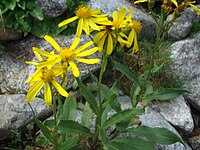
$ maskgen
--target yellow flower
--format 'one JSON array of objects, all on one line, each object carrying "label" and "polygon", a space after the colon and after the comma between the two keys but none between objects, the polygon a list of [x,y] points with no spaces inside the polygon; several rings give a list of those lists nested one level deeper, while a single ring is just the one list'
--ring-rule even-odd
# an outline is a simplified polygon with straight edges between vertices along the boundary
[{"label": "yellow flower", "polygon": [[[93,40],[98,46],[99,52],[103,52],[102,51],[105,47],[106,46],[106,52],[107,55],[111,55],[112,52],[114,47],[113,48],[114,44],[114,39],[115,41],[117,37],[117,41],[120,42],[121,45],[126,44],[127,44],[129,43],[122,38],[126,38],[127,40],[127,36],[122,32],[120,32],[117,36],[116,33],[112,30],[112,26],[104,26],[100,28],[103,30],[99,32],[94,36]],[[107,46],[106,44],[105,46],[105,42],[107,41]]]},{"label": "yellow flower", "polygon": [[61,48],[55,40],[51,37],[47,35],[43,38],[52,45],[58,53],[59,54],[51,54],[42,50],[38,49],[36,51],[46,57],[50,58],[52,58],[47,61],[38,64],[38,67],[42,67],[41,68],[45,67],[49,65],[53,65],[60,62],[63,62],[69,66],[72,70],[74,76],[77,77],[80,75],[80,72],[77,66],[74,61],[76,61],[88,64],[94,64],[100,62],[100,59],[96,58],[86,59],[88,58],[81,58],[83,57],[91,55],[95,53],[98,49],[97,47],[94,47],[90,49],[86,50],[84,49],[86,49],[92,45],[93,43],[92,41],[85,44],[77,48],[76,48],[80,42],[80,38],[75,38],[75,39],[72,44],[69,48],[65,47],[66,48]]},{"label": "yellow flower", "polygon": [[[119,9],[118,8],[119,12],[115,11],[114,11],[112,15],[113,19],[113,20],[111,23],[111,25],[102,26],[101,29],[101,31],[96,34],[93,39],[94,42],[98,44],[99,52],[103,52],[102,51],[106,46],[106,54],[109,55],[113,52],[114,45],[114,41],[117,40],[120,44],[122,46],[129,43],[125,40],[127,40],[127,36],[123,33],[123,27],[124,29],[127,25],[126,14],[126,7],[123,7]],[[105,44],[106,40],[108,42]]]},{"label": "yellow flower", "polygon": [[119,13],[116,11],[114,11],[112,15],[113,21],[111,25],[112,25],[112,30],[123,28],[127,25],[126,16],[126,7],[123,7],[119,9]]},{"label": "yellow flower", "polygon": [[140,34],[142,27],[141,23],[140,22],[136,20],[132,20],[132,15],[133,11],[134,10],[130,9],[129,14],[126,19],[127,19],[128,25],[128,26],[131,30],[128,37],[128,44],[125,45],[128,47],[130,47],[134,41],[134,44],[132,53],[134,53],[138,51],[139,49],[137,38],[137,35]]},{"label": "yellow flower", "polygon": [[51,105],[52,104],[52,100],[51,85],[53,85],[62,96],[67,97],[68,95],[68,94],[60,85],[56,80],[55,78],[60,75],[63,74],[63,70],[58,67],[52,67],[49,71],[49,69],[45,67],[37,70],[36,71],[32,76],[25,81],[25,83],[29,82],[30,84],[30,88],[27,94],[26,99],[27,102],[31,102],[35,97],[37,94],[41,89],[44,85],[44,99],[47,106]]},{"label": "yellow flower", "polygon": [[78,19],[78,24],[76,34],[76,36],[80,36],[82,32],[83,29],[88,36],[90,33],[90,28],[92,28],[94,30],[100,30],[98,25],[96,24],[105,24],[105,25],[109,24],[109,21],[107,17],[109,15],[105,14],[101,14],[100,10],[92,10],[87,6],[79,6],[75,12],[76,16],[73,17],[65,20],[60,23],[59,23],[58,27],[61,27],[74,21]]},{"label": "yellow flower", "polygon": [[129,26],[131,30],[128,37],[128,44],[125,45],[128,47],[130,47],[132,44],[134,40],[134,44],[132,53],[134,53],[138,51],[139,49],[137,38],[137,36],[141,31],[142,26],[140,22],[136,20],[133,20],[133,21],[129,23]]}]

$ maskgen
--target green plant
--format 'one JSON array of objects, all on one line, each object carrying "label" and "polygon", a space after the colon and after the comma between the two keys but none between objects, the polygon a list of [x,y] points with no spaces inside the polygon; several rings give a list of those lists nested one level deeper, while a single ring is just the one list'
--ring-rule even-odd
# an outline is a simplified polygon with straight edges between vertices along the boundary
[{"label": "green plant", "polygon": [[[142,125],[137,116],[143,113],[146,106],[153,100],[167,100],[178,96],[183,93],[189,91],[179,88],[161,88],[157,89],[152,85],[151,80],[152,75],[159,71],[162,65],[156,58],[156,53],[160,48],[164,39],[162,32],[164,28],[163,16],[157,22],[157,39],[148,52],[147,64],[142,72],[131,70],[119,62],[119,58],[125,52],[123,48],[126,47],[131,51],[131,56],[139,51],[139,46],[137,40],[137,36],[141,30],[141,24],[137,21],[132,19],[132,8],[126,17],[126,7],[120,8],[113,13],[113,18],[109,20],[106,14],[100,14],[100,10],[92,10],[86,6],[81,6],[75,12],[75,16],[61,22],[58,26],[62,27],[78,19],[76,37],[70,47],[61,48],[53,38],[47,35],[43,38],[53,46],[56,52],[46,52],[33,46],[33,51],[40,62],[28,62],[28,64],[34,64],[38,70],[25,82],[30,84],[30,88],[27,94],[27,102],[30,102],[35,97],[42,87],[44,87],[44,98],[46,105],[52,109],[53,113],[53,119],[42,122],[36,119],[37,124],[41,130],[41,135],[36,142],[42,144],[46,147],[50,147],[56,150],[75,149],[97,149],[114,150],[145,149],[153,150],[156,143],[163,144],[171,144],[176,142],[185,143],[179,136],[168,130],[163,128],[151,128]],[[110,86],[103,84],[104,76],[108,66],[114,71],[119,71],[132,83],[130,93],[131,109],[122,110],[118,95],[120,88],[118,80]],[[97,77],[90,72],[90,77],[94,83],[87,86],[83,83],[80,77],[80,72],[75,61],[88,64],[94,64],[99,62],[99,58],[83,58],[96,52],[98,49],[102,54],[101,68]],[[71,71],[75,78],[81,94],[84,98],[84,103],[80,105],[76,99],[75,94],[66,92],[63,85],[67,77],[66,72]],[[90,41],[78,47],[80,40],[79,36],[84,32],[95,42]],[[82,110],[81,121],[76,122],[77,112],[80,108]],[[131,133],[131,136],[122,136],[123,133]],[[108,115],[113,109],[116,113],[110,116]],[[138,108],[138,103],[142,103],[142,107]],[[93,43],[95,47],[88,49]],[[65,97],[64,104],[61,95]],[[159,63],[159,66],[154,65]],[[107,131],[112,130],[112,132]]]}]

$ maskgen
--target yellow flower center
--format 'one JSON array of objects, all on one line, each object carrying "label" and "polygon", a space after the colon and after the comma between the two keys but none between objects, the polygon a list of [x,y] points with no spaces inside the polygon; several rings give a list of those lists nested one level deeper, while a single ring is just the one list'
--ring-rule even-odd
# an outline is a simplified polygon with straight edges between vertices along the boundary
[{"label": "yellow flower center", "polygon": [[91,11],[89,7],[85,6],[81,6],[75,11],[76,15],[77,17],[78,15],[78,17],[86,19],[91,17]]},{"label": "yellow flower center", "polygon": [[67,48],[63,49],[60,53],[60,54],[62,57],[64,61],[73,60],[75,55],[74,52],[70,49]]},{"label": "yellow flower center", "polygon": [[142,26],[140,22],[136,20],[133,20],[132,23],[132,27],[135,31],[138,35],[141,31],[142,27]]},{"label": "yellow flower center", "polygon": [[53,79],[55,75],[54,75],[53,71],[49,70],[45,67],[46,68],[42,68],[41,73],[42,71],[42,77],[41,77],[44,82],[51,82]]}]

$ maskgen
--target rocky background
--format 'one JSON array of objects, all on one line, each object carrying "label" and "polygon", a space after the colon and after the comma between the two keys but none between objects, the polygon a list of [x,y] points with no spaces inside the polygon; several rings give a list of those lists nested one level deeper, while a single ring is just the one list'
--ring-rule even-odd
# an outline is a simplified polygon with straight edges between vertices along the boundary
[{"label": "rocky background", "polygon": [[[169,50],[171,53],[172,62],[171,67],[174,75],[180,78],[184,83],[184,87],[191,90],[190,94],[182,95],[173,100],[153,104],[147,108],[145,114],[141,115],[140,119],[143,125],[154,127],[163,127],[167,128],[183,138],[187,144],[183,145],[178,143],[166,146],[162,145],[157,145],[157,149],[162,150],[200,150],[200,32],[195,33],[192,37],[190,34],[194,23],[200,23],[200,18],[192,9],[188,8],[181,15],[173,24],[169,31],[169,38],[175,41],[170,47]],[[27,36],[24,38],[9,28],[5,37],[2,31],[2,27],[0,25],[0,41],[9,42],[7,45],[7,50],[2,54],[0,54],[0,135],[0,141],[5,140],[9,135],[11,131],[22,128],[34,120],[30,107],[25,101],[25,94],[27,90],[27,85],[24,85],[24,81],[34,72],[35,68],[30,65],[26,65],[25,61],[31,61],[36,59],[31,50],[32,46],[38,47],[42,49],[49,50],[53,49],[45,40],[31,36]],[[120,7],[126,6],[127,9],[133,7],[134,11],[133,18],[140,21],[143,27],[140,38],[145,38],[154,39],[156,32],[156,25],[152,17],[139,9],[135,8],[132,4],[125,0],[114,0],[110,1],[106,0],[92,0],[88,3],[92,9],[99,9],[106,13],[111,15],[113,11]],[[42,9],[45,15],[49,17],[57,17],[65,12],[67,8],[65,4],[65,0],[54,0],[50,1],[36,0],[36,2]],[[50,108],[46,107],[42,99],[37,98],[30,103],[36,113],[36,117],[43,119],[51,115]],[[61,46],[67,46],[73,41],[73,35],[69,36],[58,35],[55,39]],[[83,77],[87,77],[89,71],[99,70],[100,64],[96,65],[80,65],[81,71]],[[120,98],[124,109],[129,107],[128,96],[121,94]],[[85,43],[89,40],[88,38],[83,36],[81,42]]]}]

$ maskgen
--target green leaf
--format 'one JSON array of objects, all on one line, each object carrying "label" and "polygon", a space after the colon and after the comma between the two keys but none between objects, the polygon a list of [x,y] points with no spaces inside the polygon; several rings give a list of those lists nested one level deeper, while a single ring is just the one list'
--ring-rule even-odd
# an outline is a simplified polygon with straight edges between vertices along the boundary
[{"label": "green leaf", "polygon": [[140,86],[140,83],[137,75],[136,74],[136,73],[132,72],[134,71],[131,71],[125,66],[119,63],[118,62],[111,59],[111,61],[113,65],[116,69],[117,70],[124,74],[129,80],[134,81],[138,83]]},{"label": "green leaf", "polygon": [[136,106],[138,102],[138,97],[140,93],[141,89],[141,87],[136,83],[134,83],[131,88],[130,94],[131,96],[131,102],[134,108],[135,106],[136,108]]},{"label": "green leaf", "polygon": [[18,11],[18,12],[14,14],[17,21],[18,23],[19,21],[19,24],[23,27],[24,31],[28,32],[32,29],[31,28],[28,24],[24,19],[25,19],[26,15],[23,11]]},{"label": "green leaf", "polygon": [[92,136],[94,135],[90,132],[90,129],[85,127],[81,125],[77,122],[70,120],[61,120],[59,124],[58,125],[58,129],[62,132],[67,132],[65,133],[71,132],[69,133],[84,134],[84,135],[89,137]]},{"label": "green leaf", "polygon": [[100,116],[99,113],[97,102],[94,96],[87,88],[82,82],[79,78],[76,78],[77,81],[79,85],[80,90],[83,96],[89,104],[94,113],[99,117]]},{"label": "green leaf", "polygon": [[141,109],[131,108],[133,109],[128,109],[117,113],[117,114],[113,116],[105,122],[103,123],[103,127],[104,129],[116,124],[117,123],[118,123],[122,121],[135,116],[144,112],[144,111],[145,110]]},{"label": "green leaf", "polygon": [[25,6],[26,2],[24,1],[19,1],[21,2],[17,3],[18,7],[19,7],[24,10],[25,10]]},{"label": "green leaf", "polygon": [[2,0],[2,2],[6,7],[7,8],[11,10],[14,10],[16,6],[16,0]]},{"label": "green leaf", "polygon": [[45,126],[50,128],[54,128],[55,120],[51,119],[52,120],[45,120],[44,123]]},{"label": "green leaf", "polygon": [[111,96],[107,98],[109,99],[105,99],[107,100],[102,104],[103,109],[104,108],[108,105],[111,105],[116,99],[117,101],[117,96],[118,95],[114,94]]},{"label": "green leaf", "polygon": [[41,21],[45,18],[44,17],[42,10],[39,8],[41,7],[35,6],[33,7],[32,8],[30,12],[29,12],[31,16]]},{"label": "green leaf", "polygon": [[61,145],[59,146],[59,150],[67,150],[73,148],[75,146],[76,146],[80,139],[78,138],[80,137],[71,137],[73,138],[68,138],[67,141],[66,141]]},{"label": "green leaf", "polygon": [[184,89],[178,88],[168,88],[164,89],[161,89],[156,91],[151,94],[147,94],[143,97],[144,101],[148,103],[149,102],[152,100],[168,100],[174,98],[175,98],[186,92],[189,93],[189,91]]},{"label": "green leaf", "polygon": [[53,136],[52,138],[51,134],[49,130],[40,120],[36,119],[35,121],[42,132],[46,139],[48,139],[52,144],[53,142]]},{"label": "green leaf", "polygon": [[106,130],[102,128],[99,126],[98,125],[99,131],[99,137],[103,145],[103,149],[106,150],[108,149],[107,142]]},{"label": "green leaf", "polygon": [[127,130],[128,132],[132,132],[134,135],[139,136],[145,137],[152,142],[160,144],[167,144],[165,145],[172,144],[178,142],[182,143],[183,144],[184,144],[183,140],[177,135],[171,131],[165,128],[152,128],[145,126],[139,126],[136,128],[132,128]]},{"label": "green leaf", "polygon": [[83,111],[81,120],[81,124],[86,127],[89,128],[91,123],[91,119],[93,115],[93,114],[92,110],[87,102],[86,103],[84,106],[84,110]]},{"label": "green leaf", "polygon": [[77,111],[77,104],[75,96],[72,94],[68,96],[65,100],[63,107],[63,113],[61,118],[63,119],[61,120],[74,120],[76,119]]},{"label": "green leaf", "polygon": [[[113,150],[112,149],[114,150],[116,148],[117,150],[155,150],[154,146],[150,143],[144,140],[137,138],[133,138],[129,137],[127,138],[117,138],[113,140],[110,143],[109,141],[108,147],[109,145],[109,150]],[[112,147],[116,147],[114,148]]]},{"label": "green leaf", "polygon": [[89,74],[91,79],[97,83],[98,83],[98,80],[96,76],[90,71]]}]

